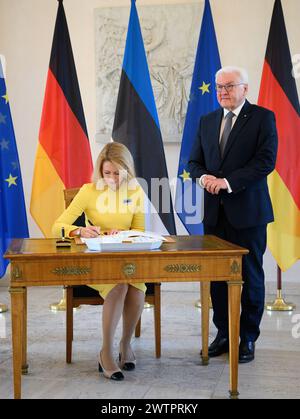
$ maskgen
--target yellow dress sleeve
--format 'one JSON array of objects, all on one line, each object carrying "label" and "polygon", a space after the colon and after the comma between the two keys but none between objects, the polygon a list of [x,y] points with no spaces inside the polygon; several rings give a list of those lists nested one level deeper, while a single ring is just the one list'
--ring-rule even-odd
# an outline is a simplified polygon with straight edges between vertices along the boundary
[{"label": "yellow dress sleeve", "polygon": [[61,237],[62,226],[65,230],[65,236],[68,237],[70,232],[81,226],[73,225],[74,221],[84,212],[86,208],[86,204],[89,193],[89,185],[83,185],[69,206],[61,215],[55,222],[52,227],[52,234],[56,237]]},{"label": "yellow dress sleeve", "polygon": [[137,230],[144,231],[145,229],[145,214],[144,201],[145,203],[144,196],[144,190],[140,186],[137,191],[134,195],[135,195],[135,211],[132,220],[131,229],[133,230]]}]

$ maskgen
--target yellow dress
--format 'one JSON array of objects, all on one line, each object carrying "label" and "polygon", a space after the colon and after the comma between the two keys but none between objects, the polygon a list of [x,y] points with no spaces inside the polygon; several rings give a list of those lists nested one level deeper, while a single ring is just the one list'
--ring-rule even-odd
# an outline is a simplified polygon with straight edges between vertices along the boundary
[{"label": "yellow dress", "polygon": [[[88,223],[96,226],[100,226],[102,231],[114,229],[123,230],[127,230],[131,229],[143,231],[145,227],[144,200],[144,194],[143,190],[138,184],[134,187],[130,186],[125,182],[115,191],[103,184],[102,190],[97,190],[95,184],[91,183],[83,185],[69,206],[56,221],[53,226],[52,231],[55,237],[60,237],[62,227],[64,227],[66,236],[69,236],[70,232],[80,226],[73,225],[74,221],[84,212]],[[104,299],[107,295],[116,284],[106,284],[104,285],[88,285],[92,288],[97,290]],[[146,287],[144,283],[130,284],[144,292],[146,291]]]}]

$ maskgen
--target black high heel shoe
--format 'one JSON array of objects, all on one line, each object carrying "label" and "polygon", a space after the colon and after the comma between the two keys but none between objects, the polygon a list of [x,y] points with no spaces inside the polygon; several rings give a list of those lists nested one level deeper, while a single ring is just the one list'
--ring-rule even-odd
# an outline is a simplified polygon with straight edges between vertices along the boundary
[{"label": "black high heel shoe", "polygon": [[120,371],[122,370],[110,371],[104,369],[102,360],[101,356],[101,352],[100,351],[99,356],[98,369],[101,374],[102,372],[104,376],[109,379],[117,381],[122,381],[124,378],[124,374]]},{"label": "black high heel shoe", "polygon": [[134,370],[136,365],[136,361],[135,359],[130,361],[122,360],[122,356],[120,352],[119,355],[119,364],[120,368],[126,371],[130,371]]}]

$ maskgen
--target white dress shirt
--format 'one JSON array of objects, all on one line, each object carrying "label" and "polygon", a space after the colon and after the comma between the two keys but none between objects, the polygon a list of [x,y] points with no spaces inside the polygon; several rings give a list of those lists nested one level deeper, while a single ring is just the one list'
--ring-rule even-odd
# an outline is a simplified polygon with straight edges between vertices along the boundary
[{"label": "white dress shirt", "polygon": [[[231,111],[234,115],[232,119],[232,129],[238,117],[241,110],[245,103],[245,99],[242,104],[232,111]],[[223,111],[223,118],[221,124],[219,138],[219,142],[220,142],[224,128],[225,124],[225,119],[230,110],[224,108]],[[224,180],[227,186],[227,190],[229,194],[230,192],[231,194],[232,190],[226,178],[224,178]],[[199,184],[203,189],[204,187],[202,181],[206,175],[207,174],[205,174],[201,176],[199,180]]]}]

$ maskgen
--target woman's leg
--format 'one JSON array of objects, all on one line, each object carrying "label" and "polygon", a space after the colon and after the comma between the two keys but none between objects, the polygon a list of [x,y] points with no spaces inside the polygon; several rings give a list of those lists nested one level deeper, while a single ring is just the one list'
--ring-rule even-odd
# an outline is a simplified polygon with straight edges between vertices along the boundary
[{"label": "woman's leg", "polygon": [[128,290],[128,284],[118,284],[109,292],[105,299],[103,306],[102,320],[103,338],[102,348],[101,353],[101,357],[104,368],[108,371],[113,371],[118,370],[118,366],[114,358],[113,353],[113,347],[115,332],[119,321],[123,311],[124,303]]},{"label": "woman's leg", "polygon": [[144,292],[134,287],[129,285],[128,289],[124,303],[123,314],[123,332],[122,337],[120,343],[120,350],[122,354],[122,359],[129,361],[134,360],[134,355],[131,349],[130,342],[135,329],[137,323],[142,313],[144,305],[145,296]]}]

